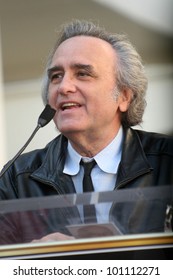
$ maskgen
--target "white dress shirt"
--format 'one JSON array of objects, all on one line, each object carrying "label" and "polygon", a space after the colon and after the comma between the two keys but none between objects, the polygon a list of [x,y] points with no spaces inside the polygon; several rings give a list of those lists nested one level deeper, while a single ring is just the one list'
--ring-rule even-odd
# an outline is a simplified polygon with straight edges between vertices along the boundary
[{"label": "white dress shirt", "polygon": [[[91,173],[92,180],[94,189],[96,192],[111,191],[115,188],[117,174],[117,170],[121,159],[122,150],[123,134],[123,130],[121,126],[118,133],[111,143],[95,156],[92,158],[83,157],[75,151],[69,141],[68,144],[67,155],[64,168],[63,173],[67,174],[71,176],[77,193],[83,193],[82,179],[83,181],[83,168],[80,164],[81,158],[85,161],[92,161],[94,158],[97,164],[94,167]],[[100,203],[96,205],[97,221],[101,223],[108,221],[110,206],[111,208],[111,203]],[[79,211],[82,219],[83,215],[82,206],[79,206]]]}]

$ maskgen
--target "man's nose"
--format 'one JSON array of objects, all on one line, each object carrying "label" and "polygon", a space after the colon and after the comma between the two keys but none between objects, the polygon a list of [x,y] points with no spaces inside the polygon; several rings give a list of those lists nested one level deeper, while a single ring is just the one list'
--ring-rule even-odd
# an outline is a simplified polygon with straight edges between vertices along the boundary
[{"label": "man's nose", "polygon": [[70,75],[65,74],[60,82],[58,87],[58,91],[59,93],[64,95],[65,94],[72,93],[76,91],[76,85],[73,77],[69,76]]}]

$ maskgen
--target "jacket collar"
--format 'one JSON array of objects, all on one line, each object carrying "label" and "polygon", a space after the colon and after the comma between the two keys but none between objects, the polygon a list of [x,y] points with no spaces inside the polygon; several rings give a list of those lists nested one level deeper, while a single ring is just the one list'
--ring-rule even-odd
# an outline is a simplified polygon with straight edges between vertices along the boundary
[{"label": "jacket collar", "polygon": [[[49,145],[47,153],[44,159],[42,164],[32,175],[32,177],[40,181],[46,182],[50,185],[55,186],[61,186],[62,193],[70,192],[75,192],[72,180],[69,176],[63,173],[63,170],[65,161],[65,157],[67,149],[67,145],[68,141],[63,135],[60,135],[52,141]],[[143,150],[141,141],[136,130],[134,130],[131,128],[124,128],[124,140],[122,152],[122,156],[120,164],[118,170],[116,187],[120,187],[137,177],[142,175],[151,171],[151,168],[145,155]]]}]

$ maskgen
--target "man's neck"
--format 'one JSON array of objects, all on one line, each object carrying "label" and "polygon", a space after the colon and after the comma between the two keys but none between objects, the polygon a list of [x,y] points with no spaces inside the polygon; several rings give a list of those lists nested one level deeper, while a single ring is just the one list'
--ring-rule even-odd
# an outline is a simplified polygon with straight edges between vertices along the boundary
[{"label": "man's neck", "polygon": [[81,156],[86,157],[93,157],[101,151],[108,145],[109,145],[118,133],[120,126],[116,131],[112,131],[109,135],[102,133],[103,134],[99,136],[93,135],[92,134],[87,137],[82,133],[76,134],[74,135],[73,133],[73,137],[68,137],[69,140],[72,146]]}]

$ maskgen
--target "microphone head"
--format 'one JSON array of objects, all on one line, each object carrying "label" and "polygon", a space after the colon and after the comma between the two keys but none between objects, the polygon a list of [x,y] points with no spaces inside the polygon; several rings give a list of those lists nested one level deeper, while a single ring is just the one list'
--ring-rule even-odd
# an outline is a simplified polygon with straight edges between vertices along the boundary
[{"label": "microphone head", "polygon": [[43,127],[49,123],[53,118],[56,112],[56,110],[52,108],[51,108],[49,104],[47,104],[44,109],[40,115],[38,119],[38,125],[41,127]]}]

